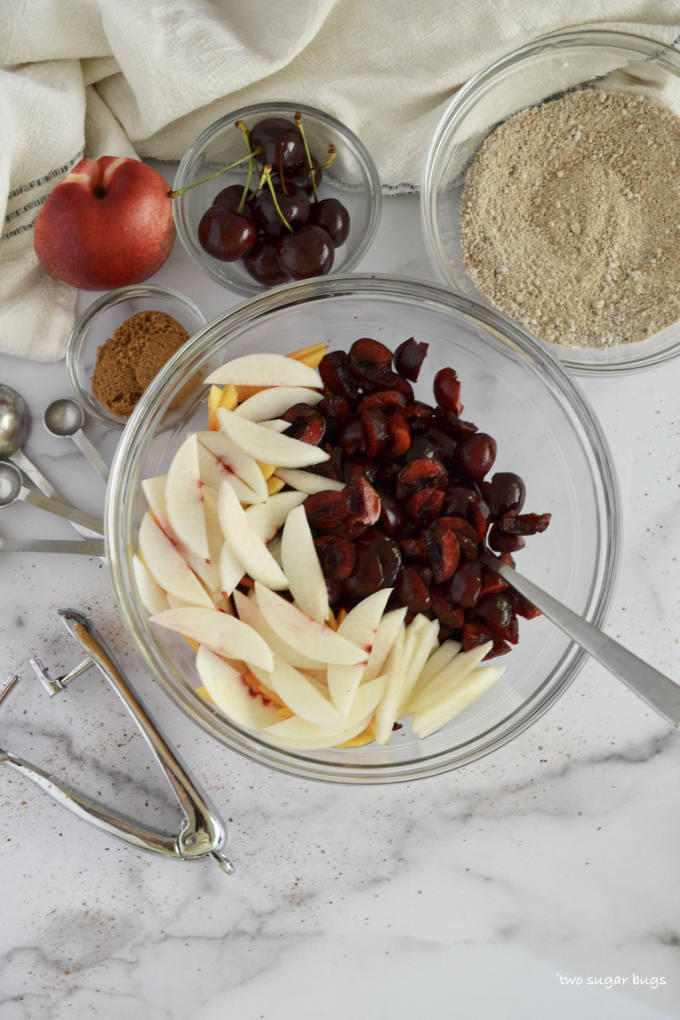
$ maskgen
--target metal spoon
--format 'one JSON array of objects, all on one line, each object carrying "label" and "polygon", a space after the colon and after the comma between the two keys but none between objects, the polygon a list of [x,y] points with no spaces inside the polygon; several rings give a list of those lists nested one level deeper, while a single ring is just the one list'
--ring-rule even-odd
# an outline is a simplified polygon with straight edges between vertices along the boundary
[{"label": "metal spoon", "polygon": [[[68,502],[21,450],[29,434],[31,425],[31,415],[26,403],[18,392],[6,385],[0,383],[0,458],[12,460],[44,495],[52,497],[63,503]],[[89,538],[97,534],[76,524],[72,525],[79,534]]]},{"label": "metal spoon", "polygon": [[53,401],[44,412],[44,425],[53,436],[70,438],[93,467],[104,480],[108,482],[109,472],[108,466],[99,453],[83,432],[85,420],[84,410],[78,402],[69,398],[64,398]]},{"label": "metal spoon", "polygon": [[24,552],[81,554],[91,556],[105,557],[105,545],[103,539],[77,540],[19,539],[11,539],[0,536],[0,552]]},{"label": "metal spoon", "polygon": [[61,499],[60,494],[23,452],[21,448],[28,437],[31,425],[30,411],[19,393],[7,385],[0,384],[0,458],[11,459],[34,483],[45,495]]},{"label": "metal spoon", "polygon": [[70,521],[98,534],[103,535],[103,522],[92,515],[85,513],[70,505],[46,496],[33,492],[24,486],[20,470],[13,463],[0,461],[0,508],[8,507],[18,500],[25,502]]},{"label": "metal spoon", "polygon": [[619,679],[661,716],[674,726],[680,726],[680,686],[572,611],[550,595],[485,550],[480,557],[481,562],[500,576],[534,604],[545,616]]}]

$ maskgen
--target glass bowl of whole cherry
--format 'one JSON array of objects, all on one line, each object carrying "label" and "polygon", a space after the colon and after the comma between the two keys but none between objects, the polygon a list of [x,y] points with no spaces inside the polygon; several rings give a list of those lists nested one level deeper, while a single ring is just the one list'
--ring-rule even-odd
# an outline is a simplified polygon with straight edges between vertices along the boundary
[{"label": "glass bowl of whole cherry", "polygon": [[[219,317],[193,337],[150,384],[126,426],[113,464],[105,517],[107,553],[121,616],[144,663],[186,714],[220,742],[267,766],[305,778],[354,783],[392,782],[430,776],[471,762],[511,741],[561,697],[585,660],[585,653],[478,561],[485,546],[593,623],[603,623],[618,567],[619,515],[617,487],[605,439],[593,413],[562,367],[519,327],[486,307],[433,285],[390,277],[347,274],[280,287]],[[186,379],[205,383],[187,392]]]},{"label": "glass bowl of whole cherry", "polygon": [[192,144],[181,161],[174,183],[174,212],[178,235],[187,252],[210,277],[240,294],[253,295],[275,285],[353,269],[370,246],[381,218],[381,192],[377,168],[367,148],[349,128],[330,115],[310,107],[283,102],[269,102],[241,108],[211,124]]}]

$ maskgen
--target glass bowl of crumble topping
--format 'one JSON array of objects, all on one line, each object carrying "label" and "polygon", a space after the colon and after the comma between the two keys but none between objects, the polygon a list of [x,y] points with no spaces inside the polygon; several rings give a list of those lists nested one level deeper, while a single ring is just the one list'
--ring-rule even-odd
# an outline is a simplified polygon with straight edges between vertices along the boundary
[{"label": "glass bowl of crumble topping", "polygon": [[512,51],[485,68],[455,94],[437,129],[426,163],[421,202],[424,231],[432,263],[441,280],[456,291],[500,311],[535,336],[568,368],[580,374],[627,373],[662,362],[680,353],[680,190],[676,184],[680,167],[680,52],[665,44],[633,34],[601,30],[552,33]]}]

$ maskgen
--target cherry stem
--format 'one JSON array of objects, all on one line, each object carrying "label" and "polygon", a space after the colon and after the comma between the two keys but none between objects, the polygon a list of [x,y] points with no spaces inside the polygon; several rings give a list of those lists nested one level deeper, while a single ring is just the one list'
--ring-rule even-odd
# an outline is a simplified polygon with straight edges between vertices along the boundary
[{"label": "cherry stem", "polygon": [[287,196],[289,195],[285,181],[283,159],[285,146],[285,142],[282,141],[279,146],[279,154],[278,169],[279,177],[282,193]]},{"label": "cherry stem", "polygon": [[271,164],[266,164],[264,167],[260,187],[265,182],[267,183],[272,196],[274,206],[280,218],[287,229],[290,233],[294,233],[293,229],[286,218],[281,209],[278,202],[274,186],[271,177],[272,168]]},{"label": "cherry stem", "polygon": [[259,147],[257,149],[247,154],[243,157],[228,165],[219,170],[215,173],[183,188],[169,191],[168,194],[171,198],[179,197],[186,192],[204,183],[208,182],[218,176],[248,161],[252,168],[252,161],[255,155],[262,151]]},{"label": "cherry stem", "polygon": [[315,201],[318,201],[318,194],[316,186],[316,168],[314,167],[302,121],[302,114],[299,111],[295,113],[294,119],[302,140],[308,166],[311,173],[311,183]]},{"label": "cherry stem", "polygon": [[335,147],[333,143],[329,143],[328,152],[326,160],[322,163],[318,165],[317,169],[321,170],[326,168],[330,166],[336,158],[337,152]]},{"label": "cherry stem", "polygon": [[250,140],[250,132],[245,124],[242,120],[237,120],[234,125],[242,132],[250,158],[248,165],[247,175],[241,199],[237,207],[237,213],[242,213],[250,187],[252,176],[254,161],[254,156]]}]

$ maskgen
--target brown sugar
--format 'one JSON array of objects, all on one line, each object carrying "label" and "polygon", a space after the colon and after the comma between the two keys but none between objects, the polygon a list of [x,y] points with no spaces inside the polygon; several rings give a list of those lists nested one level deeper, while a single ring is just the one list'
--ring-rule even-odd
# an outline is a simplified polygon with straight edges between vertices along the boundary
[{"label": "brown sugar", "polygon": [[143,311],[133,315],[115,329],[113,336],[98,349],[95,368],[92,379],[92,392],[104,407],[118,417],[127,417],[131,413],[145,389],[159,370],[189,337],[188,331],[172,317],[161,311]]}]

